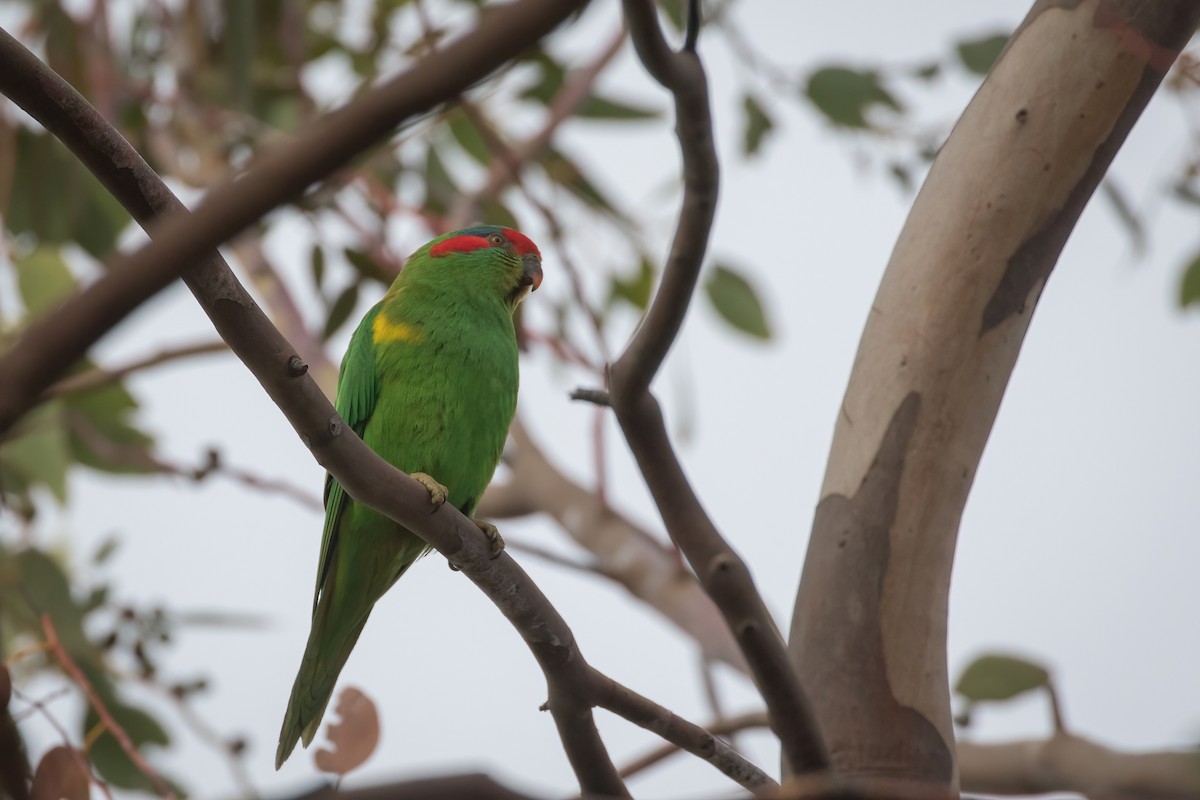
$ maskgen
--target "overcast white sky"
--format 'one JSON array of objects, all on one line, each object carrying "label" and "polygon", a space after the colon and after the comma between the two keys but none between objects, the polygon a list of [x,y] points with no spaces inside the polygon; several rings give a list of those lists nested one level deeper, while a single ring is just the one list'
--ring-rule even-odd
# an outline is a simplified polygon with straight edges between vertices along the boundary
[{"label": "overcast white sky", "polygon": [[[950,662],[952,676],[975,654],[992,648],[1028,654],[1054,669],[1068,722],[1080,733],[1128,749],[1189,745],[1200,739],[1200,691],[1194,617],[1200,599],[1197,470],[1200,320],[1175,308],[1180,267],[1200,244],[1194,211],[1154,199],[1186,146],[1183,118],[1172,99],[1158,98],[1140,121],[1111,171],[1135,202],[1152,205],[1150,256],[1138,262],[1111,210],[1100,200],[1087,209],[1044,294],[982,463],[963,522],[951,599]],[[701,46],[711,74],[724,174],[712,254],[745,267],[767,298],[778,339],[764,347],[733,334],[699,303],[657,384],[670,416],[693,415],[694,435],[681,449],[686,468],[714,519],[748,562],[769,605],[786,631],[837,410],[867,310],[911,199],[859,157],[872,147],[835,134],[814,114],[783,97],[773,104],[781,125],[757,161],[740,159],[740,73],[716,36]],[[278,775],[271,769],[278,727],[306,634],[321,520],[315,512],[214,479],[199,487],[163,479],[135,481],[76,474],[69,513],[52,524],[82,552],[114,530],[124,542],[112,569],[124,598],[182,608],[261,613],[271,627],[250,633],[185,631],[162,668],[181,678],[210,674],[214,688],[196,707],[222,730],[251,737],[247,766],[266,797],[283,796],[317,782],[309,753],[297,752]],[[521,640],[477,590],[434,557],[412,570],[378,606],[342,677],[378,700],[385,729],[380,751],[348,784],[470,770],[486,770],[519,788],[560,795],[575,787],[549,716],[539,712],[544,682]],[[954,39],[1012,29],[1027,10],[1026,2],[809,3],[771,0],[735,5],[740,25],[766,58],[799,71],[828,63],[913,63],[948,53]],[[319,490],[323,474],[241,364],[219,357],[148,373],[132,381],[166,455],[188,461],[215,442],[230,463]],[[697,722],[708,717],[693,646],[613,586],[517,555],[570,623],[587,658],[602,670]],[[669,242],[677,153],[668,124],[601,127],[567,126],[571,151],[601,169],[606,185],[644,212],[657,253]],[[522,415],[557,462],[584,483],[591,482],[590,412],[566,399],[577,378],[537,353],[523,361]],[[212,328],[185,290],[175,287],[112,337],[101,350],[110,363],[209,335]],[[231,795],[233,786],[219,760],[177,726],[187,745],[155,761],[206,797]],[[610,497],[621,510],[658,532],[656,512],[615,430],[610,425]],[[641,797],[673,797],[731,785],[707,766],[681,759],[630,784]],[[979,739],[1043,735],[1050,721],[1040,699],[977,715]],[[643,74],[627,48],[604,87],[667,109],[667,96]],[[952,121],[974,88],[964,75],[907,98]],[[618,763],[654,744],[652,736],[598,711],[602,731]],[[533,520],[503,524],[505,535],[572,552],[554,526]],[[597,4],[573,38],[585,55],[614,19],[612,4]],[[578,231],[579,259],[602,270],[614,266],[602,232]],[[569,289],[550,259],[543,288],[528,304],[535,319]],[[756,707],[744,680],[722,672],[722,687],[732,711]],[[280,236],[273,244],[298,282],[306,281],[306,252]],[[757,763],[774,772],[777,755],[765,736],[749,737]],[[747,502],[746,477],[758,488],[755,502]]]}]

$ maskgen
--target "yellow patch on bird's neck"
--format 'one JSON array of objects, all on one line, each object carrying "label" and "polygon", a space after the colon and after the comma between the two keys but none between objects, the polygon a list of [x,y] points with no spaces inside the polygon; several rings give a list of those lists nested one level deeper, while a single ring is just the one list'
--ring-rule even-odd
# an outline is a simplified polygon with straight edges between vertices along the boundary
[{"label": "yellow patch on bird's neck", "polygon": [[374,344],[379,344],[400,341],[412,343],[419,343],[424,339],[424,335],[416,327],[403,322],[393,320],[382,310],[374,319],[372,327]]}]

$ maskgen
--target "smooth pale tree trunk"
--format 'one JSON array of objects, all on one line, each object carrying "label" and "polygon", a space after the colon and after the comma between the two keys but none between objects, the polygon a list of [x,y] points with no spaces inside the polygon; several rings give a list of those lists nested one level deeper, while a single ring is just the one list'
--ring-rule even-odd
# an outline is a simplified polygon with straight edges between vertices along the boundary
[{"label": "smooth pale tree trunk", "polygon": [[1200,18],[1200,0],[1086,0],[1036,3],[987,77],[934,162],[900,235],[868,318],[837,424],[795,607],[789,647],[813,703],[836,767],[850,775],[885,775],[954,784],[957,778],[946,659],[947,597],[961,513],[1033,310],[1067,237],[1114,155]]}]

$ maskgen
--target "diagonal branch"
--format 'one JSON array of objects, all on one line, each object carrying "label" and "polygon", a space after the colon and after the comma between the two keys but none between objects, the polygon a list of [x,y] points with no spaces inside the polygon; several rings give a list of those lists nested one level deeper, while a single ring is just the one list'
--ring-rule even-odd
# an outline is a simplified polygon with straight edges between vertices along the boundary
[{"label": "diagonal branch", "polygon": [[50,398],[110,384],[116,382],[133,373],[176,360],[202,355],[226,352],[228,348],[224,341],[218,339],[162,349],[158,352],[121,366],[113,368],[96,368],[67,377],[49,386],[43,394],[43,398]]},{"label": "diagonal branch", "polygon": [[[797,774],[826,768],[828,759],[807,697],[777,629],[746,566],[717,530],[689,483],[670,442],[658,403],[648,387],[681,327],[700,272],[715,211],[719,168],[714,145],[705,71],[693,48],[674,53],[667,45],[658,22],[655,6],[647,0],[625,0],[623,6],[636,50],[647,69],[674,97],[684,176],[684,195],[679,220],[660,286],[640,328],[610,371],[611,405],[670,534],[717,605],[740,646],[770,713],[772,727],[781,740],[785,762]],[[698,25],[699,2],[690,3],[689,32]]]},{"label": "diagonal branch", "polygon": [[[400,124],[460,94],[523,51],[584,5],[584,0],[525,0],[484,12],[476,28],[318,121],[304,135],[264,155],[243,175],[226,181],[206,194],[191,219],[176,214],[156,225],[153,240],[133,253],[110,260],[111,271],[49,315],[31,325],[14,347],[0,359],[0,377],[7,391],[0,398],[0,433],[4,432],[36,402],[41,392],[91,345],[139,305],[187,270],[199,281],[195,263],[275,207],[300,197],[308,188],[389,135]],[[0,89],[73,148],[89,168],[107,173],[107,185],[116,196],[132,199],[141,222],[154,208],[130,194],[138,189],[133,175],[140,159],[135,155],[111,171],[112,138],[121,136],[97,114],[80,113],[87,102],[65,83],[46,79],[49,70],[7,33],[0,34]],[[81,127],[59,124],[73,113],[80,115]]]}]

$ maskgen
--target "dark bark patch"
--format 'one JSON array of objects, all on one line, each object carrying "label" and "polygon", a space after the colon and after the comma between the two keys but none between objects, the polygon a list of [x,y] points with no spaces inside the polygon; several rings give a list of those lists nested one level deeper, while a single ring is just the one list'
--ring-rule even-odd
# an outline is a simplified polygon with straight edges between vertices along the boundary
[{"label": "dark bark patch", "polygon": [[899,403],[871,466],[854,496],[828,495],[818,505],[791,638],[801,672],[827,736],[835,766],[852,774],[878,774],[947,783],[952,779],[953,757],[949,744],[943,740],[936,726],[917,710],[899,703],[889,685],[884,656],[881,609],[883,581],[889,565],[891,530],[895,522],[906,455],[917,423],[922,398],[914,391]]},{"label": "dark bark patch", "polygon": [[[1032,234],[1011,257],[999,284],[982,312],[980,337],[1016,314],[1024,314],[1026,301],[1035,285],[1048,278],[1080,214],[1101,180],[1112,160],[1179,51],[1185,44],[1200,18],[1200,5],[1192,0],[1161,0],[1155,3],[1135,2],[1131,0],[1101,0],[1095,16],[1095,25],[1113,30],[1122,48],[1142,59],[1145,64],[1141,78],[1105,141],[1096,149],[1089,167],[1071,191],[1062,207],[1055,212],[1042,228]],[[1075,7],[1079,3],[1060,1],[1037,4],[1012,38],[1017,38],[1038,14],[1050,7]]]}]

